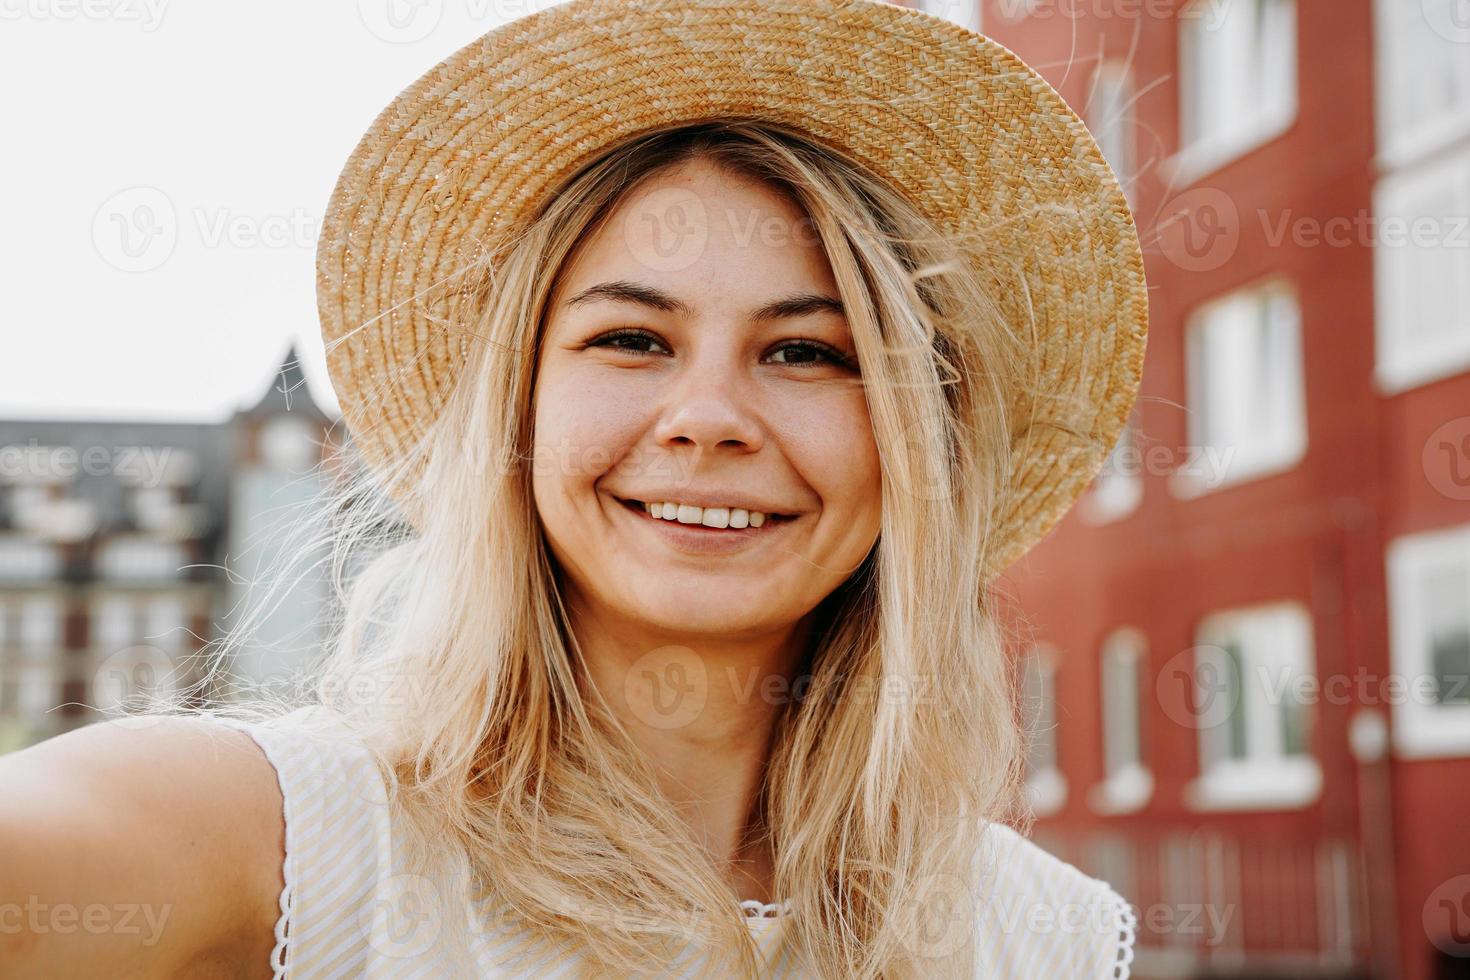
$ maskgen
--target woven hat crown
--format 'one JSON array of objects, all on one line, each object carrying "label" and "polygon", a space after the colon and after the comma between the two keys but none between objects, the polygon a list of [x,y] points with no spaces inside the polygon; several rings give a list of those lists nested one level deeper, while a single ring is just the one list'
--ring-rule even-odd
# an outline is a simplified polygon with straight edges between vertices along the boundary
[{"label": "woven hat crown", "polygon": [[716,117],[766,120],[796,130],[870,170],[906,195],[942,231],[965,237],[987,235],[993,265],[982,270],[1008,324],[1035,324],[1034,381],[1047,396],[1032,407],[1031,426],[1013,448],[1013,481],[988,571],[993,577],[1049,531],[1096,476],[1134,404],[1142,370],[1148,315],[1142,251],[1126,198],[1085,123],[1041,76],[995,40],[923,12],[874,0],[572,0],[494,29],[431,68],[378,115],[346,163],[330,198],[317,251],[318,303],[331,376],[355,443],[370,466],[389,467],[418,444],[448,400],[467,357],[466,338],[443,327],[443,302],[498,243],[517,233],[574,174],[608,149],[647,132]]}]

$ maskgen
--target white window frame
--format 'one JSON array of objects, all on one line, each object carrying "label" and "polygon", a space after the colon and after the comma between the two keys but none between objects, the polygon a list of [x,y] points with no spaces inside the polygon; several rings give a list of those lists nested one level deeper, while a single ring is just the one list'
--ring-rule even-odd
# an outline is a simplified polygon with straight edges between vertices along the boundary
[{"label": "white window frame", "polygon": [[[1294,124],[1298,108],[1297,14],[1295,0],[1196,0],[1182,7],[1178,17],[1180,149],[1166,164],[1167,174],[1176,185],[1189,184],[1277,138]],[[1239,117],[1206,131],[1190,93],[1197,91],[1240,93]],[[1260,47],[1252,38],[1252,22],[1240,12],[1255,12],[1259,4],[1273,9],[1265,15],[1269,22],[1260,33]],[[1200,61],[1212,60],[1234,75],[1202,77],[1209,70]],[[1280,90],[1268,89],[1267,77],[1275,70]]]},{"label": "white window frame", "polygon": [[63,569],[62,552],[55,545],[37,540],[28,534],[16,533],[2,533],[0,537],[0,581],[11,583],[21,582],[32,583],[53,580],[61,576]]},{"label": "white window frame", "polygon": [[[8,662],[10,656],[9,651],[12,646],[18,646],[18,614],[12,601],[4,592],[0,590],[0,719],[5,716],[6,700],[4,694],[5,684],[9,669]],[[3,732],[0,732],[0,754],[4,753],[3,740]]]},{"label": "white window frame", "polygon": [[[1058,812],[1066,802],[1067,782],[1059,763],[1058,743],[1056,738],[1057,720],[1056,680],[1060,657],[1055,648],[1046,644],[1039,644],[1031,649],[1022,659],[1022,684],[1023,716],[1028,738],[1028,751],[1025,790],[1034,815],[1044,817]],[[1037,746],[1046,747],[1045,758],[1040,766],[1034,765],[1034,751]],[[1037,740],[1037,731],[1047,732],[1045,739]],[[1034,677],[1038,690],[1030,683]]]},{"label": "white window frame", "polygon": [[42,654],[55,657],[63,646],[64,634],[65,604],[59,596],[50,593],[38,592],[23,595],[17,604],[16,641],[20,649],[29,654]]},{"label": "white window frame", "polygon": [[[1470,44],[1470,24],[1460,25],[1450,18],[1451,5],[1465,0],[1376,0],[1374,7],[1378,153],[1375,163],[1380,172],[1400,168],[1470,135],[1470,58],[1464,57],[1465,44]],[[1413,86],[1424,81],[1423,54],[1417,44],[1442,45],[1447,56],[1454,99],[1438,113],[1407,125],[1402,107],[1418,100]]]},{"label": "white window frame", "polygon": [[15,715],[26,725],[35,730],[45,731],[48,724],[47,715],[61,704],[61,681],[55,657],[39,658],[33,655],[24,655],[18,664],[15,707]]},{"label": "white window frame", "polygon": [[[1470,705],[1444,705],[1436,702],[1433,694],[1425,691],[1423,680],[1434,675],[1428,648],[1428,616],[1418,584],[1422,575],[1431,568],[1458,565],[1470,570],[1470,524],[1395,537],[1386,548],[1390,635],[1390,655],[1394,676],[1400,679],[1397,695],[1392,700],[1392,741],[1396,754],[1408,758],[1470,757]],[[1465,609],[1470,610],[1470,594],[1465,595]]]},{"label": "white window frame", "polygon": [[[1104,780],[1095,786],[1089,795],[1089,804],[1094,811],[1103,814],[1118,814],[1135,812],[1147,804],[1153,792],[1154,780],[1150,769],[1143,759],[1144,738],[1142,724],[1147,657],[1147,642],[1141,630],[1122,626],[1110,633],[1101,644],[1099,678],[1102,726],[1101,737],[1104,765]],[[1126,740],[1119,737],[1126,731],[1130,733]]]},{"label": "white window frame", "polygon": [[1122,519],[1136,510],[1143,496],[1142,457],[1136,442],[1136,411],[1130,414],[1118,439],[1095,478],[1088,492],[1079,503],[1078,516],[1086,524],[1097,526]]},{"label": "white window frame", "polygon": [[[1375,383],[1382,393],[1392,394],[1470,370],[1470,148],[1462,153],[1380,179],[1372,192],[1376,226],[1381,230],[1373,251],[1376,282]],[[1413,337],[1414,308],[1427,287],[1446,291],[1440,297],[1449,310],[1449,322],[1439,324],[1427,336]],[[1451,200],[1449,210],[1416,204],[1447,193]]]},{"label": "white window frame", "polygon": [[139,645],[153,647],[172,655],[180,652],[185,645],[186,632],[191,629],[190,616],[192,604],[188,595],[174,591],[117,591],[97,593],[91,607],[91,646],[95,656],[108,656],[124,648]]},{"label": "white window frame", "polygon": [[[1308,610],[1297,601],[1262,604],[1214,613],[1200,621],[1195,649],[1196,697],[1204,691],[1209,699],[1197,712],[1200,774],[1185,790],[1185,804],[1196,811],[1293,809],[1306,806],[1321,796],[1322,770],[1310,747],[1315,737],[1315,663],[1312,619]],[[1284,753],[1280,724],[1281,708],[1287,699],[1296,701],[1303,712],[1307,751],[1299,754]],[[1217,685],[1225,680],[1225,645],[1237,642],[1242,660],[1238,689],[1218,686],[1207,692],[1206,677]],[[1245,758],[1237,758],[1229,753],[1230,728],[1237,717],[1244,721]]]},{"label": "white window frame", "polygon": [[1136,210],[1134,187],[1136,180],[1136,128],[1134,124],[1133,106],[1136,95],[1128,62],[1110,59],[1101,63],[1093,74],[1084,110],[1086,124],[1098,143],[1106,161],[1117,178],[1131,209]]},{"label": "white window frame", "polygon": [[[1189,315],[1185,330],[1187,422],[1190,454],[1170,476],[1170,486],[1176,497],[1189,498],[1236,484],[1288,471],[1304,459],[1308,441],[1302,345],[1303,330],[1299,294],[1289,281],[1272,277],[1232,291],[1200,306]],[[1224,441],[1216,415],[1231,415],[1220,403],[1233,398],[1236,407],[1262,404],[1262,392],[1237,393],[1229,386],[1258,375],[1246,369],[1224,376],[1219,367],[1217,348],[1234,333],[1254,328],[1262,317],[1271,320],[1263,348],[1254,351],[1267,370],[1276,372],[1267,383],[1280,388],[1269,396],[1277,415],[1260,427],[1266,437],[1242,443]]]},{"label": "white window frame", "polygon": [[165,581],[179,578],[182,568],[187,562],[184,548],[180,543],[157,537],[138,534],[126,534],[108,538],[98,547],[95,561],[98,571],[104,578],[120,581]]},{"label": "white window frame", "polygon": [[65,637],[66,604],[62,596],[53,592],[28,592],[14,595],[10,604],[13,633],[10,639],[14,654],[16,688],[13,711],[23,724],[43,730],[47,722],[46,715],[61,703],[61,655]]}]

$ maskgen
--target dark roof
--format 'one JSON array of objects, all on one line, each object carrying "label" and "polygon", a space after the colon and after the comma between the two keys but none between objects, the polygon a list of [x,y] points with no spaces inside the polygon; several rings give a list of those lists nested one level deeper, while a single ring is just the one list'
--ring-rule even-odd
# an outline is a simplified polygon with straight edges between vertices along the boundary
[{"label": "dark roof", "polygon": [[249,417],[256,417],[280,414],[285,412],[307,415],[317,419],[326,420],[330,418],[312,398],[309,385],[301,366],[299,355],[293,341],[284,358],[254,405],[241,410],[240,414]]}]

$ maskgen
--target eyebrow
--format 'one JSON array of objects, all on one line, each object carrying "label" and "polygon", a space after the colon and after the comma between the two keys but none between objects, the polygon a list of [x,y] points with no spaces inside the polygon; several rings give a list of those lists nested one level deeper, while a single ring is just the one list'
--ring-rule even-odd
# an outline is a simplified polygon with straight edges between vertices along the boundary
[{"label": "eyebrow", "polygon": [[[654,287],[624,280],[597,284],[581,291],[567,301],[565,305],[569,309],[578,305],[604,300],[637,304],[687,317],[693,315],[693,309],[686,303]],[[845,308],[839,299],[820,293],[802,292],[765,305],[751,313],[751,320],[758,322],[798,317],[827,312],[845,316]]]}]

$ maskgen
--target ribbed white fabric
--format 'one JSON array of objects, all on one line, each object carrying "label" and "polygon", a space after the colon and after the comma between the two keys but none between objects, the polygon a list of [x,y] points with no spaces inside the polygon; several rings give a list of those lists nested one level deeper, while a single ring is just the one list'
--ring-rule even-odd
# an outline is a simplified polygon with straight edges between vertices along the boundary
[{"label": "ribbed white fabric", "polygon": [[[381,909],[413,912],[422,896],[411,894],[415,881],[394,864],[402,852],[391,822],[383,781],[367,751],[334,711],[313,705],[260,724],[224,718],[214,720],[249,734],[275,768],[283,798],[285,829],[284,884],[271,963],[275,980],[353,977],[445,977],[445,950],[420,928],[403,935],[399,924],[383,925]],[[982,853],[989,898],[970,925],[979,930],[977,978],[1106,978],[1125,980],[1132,962],[1135,922],[1130,906],[1108,884],[1087,876],[1004,826],[991,825]],[[525,948],[512,925],[499,921],[469,932],[470,956],[482,978],[567,975],[575,963],[566,955],[521,958],[513,971],[500,965]],[[779,941],[786,923],[799,912],[786,903],[741,903],[776,978],[803,976]],[[467,908],[467,919],[481,921]]]}]

